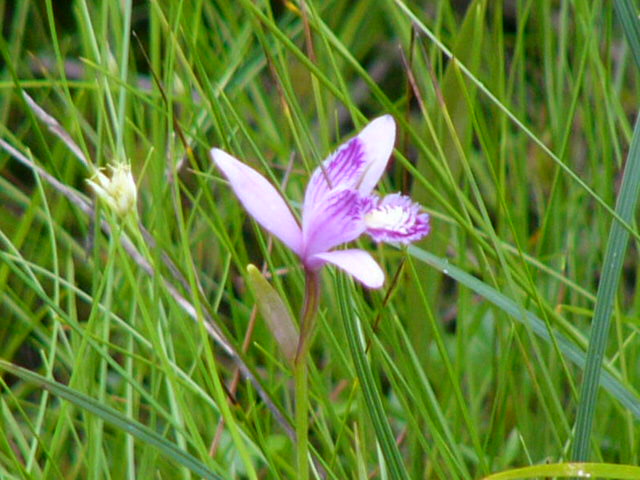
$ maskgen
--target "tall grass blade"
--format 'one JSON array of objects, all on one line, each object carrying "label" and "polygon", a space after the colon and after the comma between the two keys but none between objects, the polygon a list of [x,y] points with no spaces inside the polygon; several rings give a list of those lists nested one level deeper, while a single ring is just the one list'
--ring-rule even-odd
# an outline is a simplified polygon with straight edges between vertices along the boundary
[{"label": "tall grass blade", "polygon": [[339,276],[338,298],[340,307],[340,314],[344,327],[353,364],[363,391],[364,400],[376,434],[377,440],[381,449],[388,468],[389,478],[394,479],[408,479],[409,476],[398,448],[382,404],[381,394],[375,381],[364,348],[361,331],[356,324],[357,319],[354,313],[354,307],[350,299],[350,289],[344,276]]},{"label": "tall grass blade", "polygon": [[[578,405],[572,459],[576,461],[586,461],[589,456],[589,447],[603,359],[610,328],[610,320],[620,279],[623,262],[628,243],[629,233],[619,222],[613,221],[610,231],[602,267],[602,274],[598,289],[590,339],[587,355],[583,381]],[[640,190],[640,125],[637,120],[634,131],[615,211],[624,222],[632,222]],[[628,2],[617,1],[616,10],[623,24],[636,61],[640,67],[640,41],[637,13]]]},{"label": "tall grass blade", "polygon": [[0,359],[0,368],[9,372],[28,382],[34,383],[49,391],[53,394],[70,402],[80,408],[84,409],[97,416],[115,427],[127,432],[139,440],[157,448],[166,456],[183,465],[194,473],[206,479],[219,480],[223,478],[215,474],[200,461],[148,427],[136,421],[84,394],[57,382],[50,380],[35,373]]},{"label": "tall grass blade", "polygon": [[638,68],[640,69],[640,23],[638,20],[638,11],[631,0],[616,0],[614,4],[615,9],[618,19],[622,25],[624,31],[628,42],[630,46],[633,57]]}]

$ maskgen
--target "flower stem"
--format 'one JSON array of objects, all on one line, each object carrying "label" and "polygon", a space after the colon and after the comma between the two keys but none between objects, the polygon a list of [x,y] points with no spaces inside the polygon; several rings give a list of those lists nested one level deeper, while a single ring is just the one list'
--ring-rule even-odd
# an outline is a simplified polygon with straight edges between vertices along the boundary
[{"label": "flower stem", "polygon": [[320,290],[320,286],[317,272],[306,268],[305,272],[306,276],[305,281],[305,295],[304,304],[301,316],[300,327],[300,335],[295,359],[295,363],[303,361],[310,347],[310,339],[313,333],[315,325],[315,318],[317,314]]},{"label": "flower stem", "polygon": [[315,320],[318,311],[319,291],[319,284],[317,272],[307,269],[306,274],[304,307],[302,311],[300,325],[300,335],[294,365],[295,395],[295,422],[297,443],[296,447],[297,457],[297,480],[308,480],[309,476],[308,453],[308,413],[309,407],[308,384],[308,369],[307,358],[311,339],[313,335]]},{"label": "flower stem", "polygon": [[308,480],[309,476],[308,455],[308,378],[307,365],[305,359],[301,359],[301,361],[297,361],[294,367],[295,389],[295,422],[297,442],[296,448],[297,462],[297,478],[300,480]]}]

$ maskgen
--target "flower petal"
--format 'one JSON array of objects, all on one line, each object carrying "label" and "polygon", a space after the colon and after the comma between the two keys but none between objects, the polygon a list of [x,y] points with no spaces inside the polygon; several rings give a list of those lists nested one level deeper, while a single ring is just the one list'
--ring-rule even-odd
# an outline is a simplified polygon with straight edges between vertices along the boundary
[{"label": "flower petal", "polygon": [[366,167],[366,163],[362,141],[357,136],[342,145],[317,168],[315,170],[309,182],[305,193],[304,208],[303,212],[306,212],[325,197],[331,190],[340,189],[354,189],[359,182]]},{"label": "flower petal", "polygon": [[355,137],[343,144],[314,171],[305,194],[303,218],[312,205],[320,201],[330,190],[339,189],[356,188],[364,195],[368,195],[379,180],[384,171],[392,151],[396,132],[395,122],[392,116],[386,115],[372,121]]},{"label": "flower petal", "polygon": [[353,240],[362,234],[366,228],[363,219],[364,214],[371,209],[371,200],[367,197],[363,198],[356,190],[347,189],[343,190],[332,191],[307,211],[303,220],[303,241],[304,249],[303,260],[308,258],[317,253],[327,251],[336,246]]},{"label": "flower petal", "polygon": [[373,207],[364,216],[364,222],[366,226],[366,231],[376,242],[395,242],[407,244],[421,239],[430,232],[430,218],[428,214],[422,211],[422,207],[417,203],[413,202],[409,197],[397,193],[385,196],[381,201],[372,196]]},{"label": "flower petal", "polygon": [[338,250],[316,254],[314,258],[333,264],[351,275],[368,288],[376,289],[382,287],[384,280],[384,273],[380,267],[370,254],[360,249],[350,249],[346,250]]},{"label": "flower petal", "polygon": [[374,120],[359,133],[358,137],[364,146],[367,167],[361,180],[358,189],[362,195],[366,195],[370,194],[384,172],[392,152],[395,141],[396,131],[396,125],[392,115],[385,115]]},{"label": "flower petal", "polygon": [[211,158],[228,179],[234,192],[247,211],[267,230],[277,237],[299,256],[302,252],[302,236],[300,227],[283,198],[275,188],[261,175],[256,171],[220,149],[215,148],[210,151]]}]

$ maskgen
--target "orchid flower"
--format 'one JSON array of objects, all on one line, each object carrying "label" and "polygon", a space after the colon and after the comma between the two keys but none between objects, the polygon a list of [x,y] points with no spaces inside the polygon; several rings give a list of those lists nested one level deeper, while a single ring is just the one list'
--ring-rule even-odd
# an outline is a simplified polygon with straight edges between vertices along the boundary
[{"label": "orchid flower", "polygon": [[328,262],[337,266],[369,288],[380,288],[384,281],[384,273],[370,254],[360,249],[333,250],[337,246],[355,240],[365,232],[377,242],[408,243],[421,239],[430,232],[429,215],[408,197],[397,193],[381,198],[372,192],[384,171],[393,149],[396,128],[393,116],[385,115],[372,121],[356,136],[342,145],[315,170],[306,189],[302,211],[302,220],[300,225],[279,192],[258,172],[220,149],[215,148],[210,151],[212,159],[229,181],[233,190],[247,211],[267,230],[278,238],[301,258],[304,268],[308,271],[317,271]]}]

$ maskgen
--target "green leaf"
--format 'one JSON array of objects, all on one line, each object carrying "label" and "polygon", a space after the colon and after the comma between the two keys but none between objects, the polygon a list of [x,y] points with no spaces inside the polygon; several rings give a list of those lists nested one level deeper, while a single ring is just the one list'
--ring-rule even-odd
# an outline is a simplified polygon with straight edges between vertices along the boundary
[{"label": "green leaf", "polygon": [[249,283],[252,290],[256,298],[258,308],[261,313],[284,355],[289,362],[293,362],[296,354],[299,335],[296,326],[286,305],[278,293],[269,283],[254,265],[249,264],[247,268]]}]

